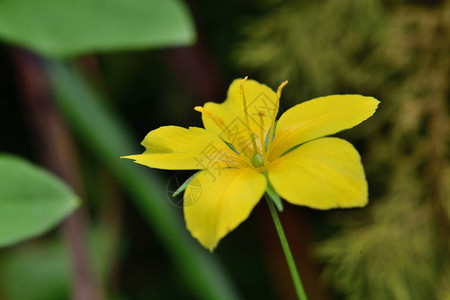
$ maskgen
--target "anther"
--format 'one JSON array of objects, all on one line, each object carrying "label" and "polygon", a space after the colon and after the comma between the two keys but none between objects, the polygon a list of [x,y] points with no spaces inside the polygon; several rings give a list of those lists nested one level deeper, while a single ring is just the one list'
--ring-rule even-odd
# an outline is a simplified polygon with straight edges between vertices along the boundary
[{"label": "anther", "polygon": [[240,85],[240,92],[243,96],[244,94],[244,85],[248,78],[248,76],[245,76]]},{"label": "anther", "polygon": [[193,108],[195,109],[194,110],[199,112],[206,116],[206,117],[211,119],[219,128],[227,133],[228,137],[232,136],[231,135],[231,134],[229,131],[229,130],[225,124],[223,119],[220,117],[214,115],[210,112],[206,110],[202,107],[201,106],[197,106]]},{"label": "anther", "polygon": [[202,107],[201,106],[197,106],[193,108],[195,109],[194,110],[199,112],[205,115],[206,117],[211,118],[211,113],[207,111]]}]

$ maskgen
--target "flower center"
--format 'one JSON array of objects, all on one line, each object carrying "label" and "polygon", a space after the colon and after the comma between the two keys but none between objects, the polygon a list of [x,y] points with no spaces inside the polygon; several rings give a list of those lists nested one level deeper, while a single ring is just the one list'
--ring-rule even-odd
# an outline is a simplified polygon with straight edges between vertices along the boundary
[{"label": "flower center", "polygon": [[[251,129],[249,121],[247,103],[245,93],[245,84],[249,76],[246,76],[242,81],[240,85],[240,92],[242,96],[243,105],[246,125],[248,133],[250,137],[253,147],[254,153],[251,157],[251,163],[255,168],[264,167],[264,155],[266,150],[266,146],[270,143],[270,136],[266,133],[267,127],[264,123],[264,117],[268,117],[264,111],[260,110],[257,112],[259,117],[259,127],[260,131],[258,136],[255,136],[255,132]],[[275,105],[277,111],[278,110],[282,89],[287,85],[288,81],[283,81],[278,88],[276,94],[276,101]],[[273,132],[275,128],[275,121],[276,115],[274,115],[271,121],[268,129],[268,133]],[[256,140],[259,136],[259,139],[260,147],[257,146]],[[265,141],[265,138],[269,139],[269,141]]]},{"label": "flower center", "polygon": [[262,154],[258,153],[254,154],[251,160],[252,165],[256,168],[262,167],[264,164],[264,159]]},{"label": "flower center", "polygon": [[[249,76],[245,76],[240,85],[240,93],[242,97],[244,114],[245,132],[239,138],[242,142],[242,139],[247,140],[246,145],[251,147],[241,147],[237,148],[233,145],[227,142],[227,145],[235,152],[246,157],[249,163],[256,168],[264,167],[265,161],[265,153],[275,130],[275,121],[276,115],[271,116],[270,124],[265,124],[264,119],[268,117],[267,113],[262,110],[258,110],[256,113],[259,118],[259,124],[254,123],[250,124],[249,115],[245,90],[245,84]],[[195,106],[195,110],[202,113],[202,115],[212,120],[216,125],[219,128],[229,137],[233,137],[237,134],[231,131],[228,126],[220,116],[217,116],[200,106]],[[289,82],[285,81],[279,85],[276,94],[276,102],[274,106],[276,112],[278,109],[282,88]],[[247,144],[249,140],[251,144]]]}]

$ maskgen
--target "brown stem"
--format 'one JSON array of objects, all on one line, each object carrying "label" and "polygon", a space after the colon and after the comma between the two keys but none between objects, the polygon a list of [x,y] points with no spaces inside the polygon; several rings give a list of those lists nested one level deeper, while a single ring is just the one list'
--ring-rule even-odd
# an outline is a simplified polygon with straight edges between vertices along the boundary
[{"label": "brown stem", "polygon": [[[51,100],[51,93],[38,58],[25,50],[17,49],[12,49],[13,61],[15,65],[24,103],[24,107],[31,132],[35,143],[34,147],[42,164],[69,184],[79,196],[83,195],[78,159],[74,140]],[[87,215],[83,207],[64,221],[62,231],[65,240],[70,250],[70,256],[72,265],[73,289],[72,299],[79,300],[94,300],[102,298],[102,293],[94,277],[88,257],[86,243]]]}]

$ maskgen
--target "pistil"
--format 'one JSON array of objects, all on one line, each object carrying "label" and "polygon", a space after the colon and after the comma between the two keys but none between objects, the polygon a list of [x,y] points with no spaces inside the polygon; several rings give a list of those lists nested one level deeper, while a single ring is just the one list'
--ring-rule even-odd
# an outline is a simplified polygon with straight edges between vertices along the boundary
[{"label": "pistil", "polygon": [[263,154],[257,153],[255,154],[254,154],[251,160],[252,165],[256,168],[258,168],[264,166],[264,159],[262,155]]}]

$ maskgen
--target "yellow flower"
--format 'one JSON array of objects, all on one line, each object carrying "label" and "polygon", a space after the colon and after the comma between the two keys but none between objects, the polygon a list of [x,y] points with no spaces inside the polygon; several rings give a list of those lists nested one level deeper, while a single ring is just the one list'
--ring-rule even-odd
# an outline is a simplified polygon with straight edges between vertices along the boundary
[{"label": "yellow flower", "polygon": [[247,218],[268,187],[272,188],[289,203],[321,209],[360,207],[368,203],[368,188],[359,154],[351,144],[344,140],[332,137],[324,137],[355,126],[373,115],[380,101],[373,98],[356,95],[335,95],[318,98],[301,103],[288,110],[275,123],[281,91],[286,82],[279,86],[277,93],[265,85],[246,78],[234,80],[229,89],[226,100],[220,104],[209,102],[195,110],[200,111],[205,129],[196,127],[184,128],[173,126],[165,126],[152,131],[146,136],[142,143],[146,150],[143,154],[126,156],[138,163],[154,168],[176,170],[201,170],[187,186],[184,196],[184,214],[187,228],[202,245],[212,251],[223,237]]}]

